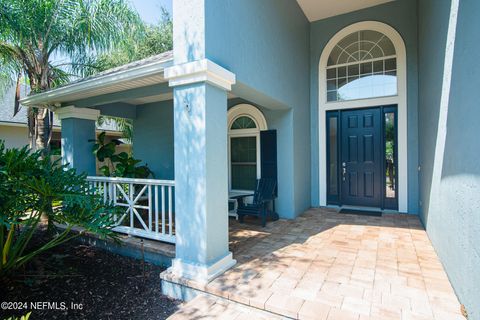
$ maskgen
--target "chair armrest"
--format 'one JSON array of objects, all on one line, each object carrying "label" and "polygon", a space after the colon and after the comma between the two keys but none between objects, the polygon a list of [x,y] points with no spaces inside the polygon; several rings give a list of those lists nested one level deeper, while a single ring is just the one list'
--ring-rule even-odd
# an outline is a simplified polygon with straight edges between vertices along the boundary
[{"label": "chair armrest", "polygon": [[237,201],[239,205],[243,205],[245,202],[245,198],[254,196],[253,192],[252,194],[247,194],[235,196],[229,197],[229,199],[233,199],[237,200]]},{"label": "chair armrest", "polygon": [[233,196],[229,197],[229,199],[242,199],[246,197],[254,196],[254,193],[250,193],[252,194],[248,194]]},{"label": "chair armrest", "polygon": [[270,202],[275,200],[277,198],[274,196],[271,197],[262,199],[262,202]]}]

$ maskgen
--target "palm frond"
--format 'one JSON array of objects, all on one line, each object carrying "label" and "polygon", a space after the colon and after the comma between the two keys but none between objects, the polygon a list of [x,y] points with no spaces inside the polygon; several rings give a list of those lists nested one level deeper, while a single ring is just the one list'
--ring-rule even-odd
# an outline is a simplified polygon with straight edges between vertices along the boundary
[{"label": "palm frond", "polygon": [[[85,64],[78,63],[90,56],[106,52],[122,43],[125,36],[142,29],[143,25],[137,12],[132,9],[128,0],[0,0],[0,94],[13,85],[18,78],[20,73],[29,82],[31,93],[49,89],[67,83],[74,75],[83,75],[94,72],[87,68]],[[42,135],[41,139],[37,139],[39,123],[47,119],[29,117],[29,125],[30,133],[35,132],[33,141],[42,142],[38,145],[43,148],[48,144],[47,135]],[[51,63],[51,57],[56,55],[67,57],[71,65],[56,66]]]},{"label": "palm frond", "polygon": [[63,85],[67,83],[71,80],[72,73],[69,73],[61,68],[55,67],[51,65],[49,69],[49,77],[50,87],[53,88]]},{"label": "palm frond", "polygon": [[4,42],[0,41],[0,99],[2,99],[6,91],[14,85],[17,81],[19,73],[21,73],[21,63],[19,60],[14,48],[10,45]]},{"label": "palm frond", "polygon": [[118,130],[122,132],[122,137],[130,143],[131,143],[133,136],[133,122],[131,119],[121,118],[109,116],[102,115],[98,118],[97,122],[97,126],[102,126],[109,123],[114,122],[115,125]]},{"label": "palm frond", "polygon": [[56,39],[58,48],[61,52],[69,56],[89,54],[96,54],[108,51],[117,46],[128,33],[142,28],[142,24],[138,14],[133,10],[128,2],[124,0],[86,0],[82,1],[76,1],[76,5],[72,7],[70,12],[61,12],[66,15],[58,20],[68,20],[70,24],[66,26],[61,38]]}]

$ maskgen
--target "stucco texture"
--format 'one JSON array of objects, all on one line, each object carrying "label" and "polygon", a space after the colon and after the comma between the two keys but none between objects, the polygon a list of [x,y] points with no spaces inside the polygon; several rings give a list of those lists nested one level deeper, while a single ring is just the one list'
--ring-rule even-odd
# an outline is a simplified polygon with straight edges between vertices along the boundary
[{"label": "stucco texture", "polygon": [[136,107],[136,117],[134,121],[133,150],[134,157],[141,160],[148,165],[153,172],[155,178],[165,180],[174,180],[174,139],[173,100],[153,103],[142,105]]},{"label": "stucco texture", "polygon": [[[479,42],[471,40],[478,38],[480,2],[471,0],[460,1],[458,12],[458,23],[449,26],[456,27],[453,60],[452,67],[444,68],[444,63],[453,58],[445,55],[447,41],[453,41],[447,35],[451,11],[451,0],[420,0],[419,4],[420,24],[419,28],[420,88],[419,122],[423,124],[419,127],[421,177],[420,186],[423,206],[420,214],[429,236],[444,266],[461,303],[465,305],[470,319],[476,320],[480,319],[480,246],[480,195],[480,163],[478,159],[480,147],[478,120],[480,118],[478,80],[480,69],[476,53],[480,48]],[[439,126],[439,114],[442,106],[448,108],[446,122]],[[435,150],[444,144],[444,149]],[[442,101],[442,91],[446,94]],[[451,83],[447,81],[451,74]],[[444,130],[446,124],[446,136]]]}]

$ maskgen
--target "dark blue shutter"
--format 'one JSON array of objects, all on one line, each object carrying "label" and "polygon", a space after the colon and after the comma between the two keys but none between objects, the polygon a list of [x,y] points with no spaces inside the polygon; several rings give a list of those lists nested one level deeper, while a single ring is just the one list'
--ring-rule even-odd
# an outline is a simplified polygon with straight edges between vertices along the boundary
[{"label": "dark blue shutter", "polygon": [[[260,131],[260,143],[261,165],[261,178],[267,178],[274,179],[278,186],[277,173],[277,134],[276,130],[269,130],[265,131]],[[278,190],[276,187],[275,191],[275,195],[278,196]]]}]

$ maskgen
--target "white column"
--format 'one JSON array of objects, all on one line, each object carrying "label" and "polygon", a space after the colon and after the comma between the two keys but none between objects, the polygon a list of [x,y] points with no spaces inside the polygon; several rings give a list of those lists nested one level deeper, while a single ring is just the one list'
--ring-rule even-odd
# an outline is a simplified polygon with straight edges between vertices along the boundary
[{"label": "white column", "polygon": [[96,140],[95,125],[96,121],[100,115],[100,111],[94,109],[84,108],[76,108],[72,106],[57,109],[55,113],[61,121],[61,142],[62,160],[64,164],[67,164],[71,167],[77,169],[77,172],[92,175],[96,175],[96,161],[92,149],[94,144],[91,140]]},{"label": "white column", "polygon": [[228,196],[227,143],[227,92],[235,81],[235,75],[212,62],[205,59],[174,66],[165,70],[165,78],[169,79],[169,84],[174,87],[174,115],[175,191],[176,257],[170,270],[174,275],[191,279],[205,283],[219,275],[236,263],[228,249]]}]

